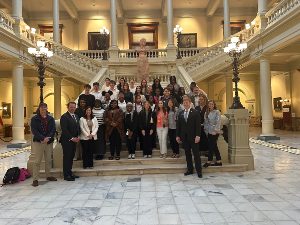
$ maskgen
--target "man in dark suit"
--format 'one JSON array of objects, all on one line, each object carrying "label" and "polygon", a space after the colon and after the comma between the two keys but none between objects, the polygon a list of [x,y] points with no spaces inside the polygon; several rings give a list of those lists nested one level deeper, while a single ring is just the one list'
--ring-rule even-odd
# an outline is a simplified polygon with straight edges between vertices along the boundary
[{"label": "man in dark suit", "polygon": [[76,144],[80,141],[79,136],[80,132],[79,119],[77,115],[75,114],[76,104],[75,102],[70,102],[68,104],[67,103],[68,111],[61,116],[60,123],[61,129],[62,131],[60,139],[60,142],[62,146],[63,150],[63,166],[64,180],[69,181],[74,181],[75,179],[76,178],[80,178],[72,173],[72,171],[73,159],[75,154],[76,148]]},{"label": "man in dark suit", "polygon": [[185,176],[193,174],[193,166],[192,153],[193,151],[195,166],[199,178],[202,178],[202,174],[201,161],[199,151],[199,145],[201,133],[200,115],[195,109],[191,108],[191,100],[189,96],[185,95],[183,98],[183,102],[184,110],[180,112],[177,122],[176,139],[178,143],[182,143],[185,151],[187,166],[187,170],[184,174]]}]

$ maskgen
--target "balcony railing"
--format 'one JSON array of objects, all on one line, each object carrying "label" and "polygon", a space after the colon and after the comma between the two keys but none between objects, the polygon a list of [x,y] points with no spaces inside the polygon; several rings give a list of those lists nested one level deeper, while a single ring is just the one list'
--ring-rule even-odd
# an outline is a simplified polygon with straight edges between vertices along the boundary
[{"label": "balcony railing", "polygon": [[12,33],[13,31],[13,25],[15,22],[15,20],[9,15],[2,10],[0,8],[0,26],[1,26],[7,30],[11,31]]},{"label": "balcony railing", "polygon": [[279,3],[273,8],[269,11],[266,14],[268,26],[269,26],[280,19],[285,16],[290,12],[296,10],[300,10],[300,0],[284,0]]}]

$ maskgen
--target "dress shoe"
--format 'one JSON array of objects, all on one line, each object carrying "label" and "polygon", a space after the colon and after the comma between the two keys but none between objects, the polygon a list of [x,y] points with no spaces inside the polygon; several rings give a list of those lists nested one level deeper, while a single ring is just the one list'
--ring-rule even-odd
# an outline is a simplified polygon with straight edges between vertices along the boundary
[{"label": "dress shoe", "polygon": [[47,181],[56,181],[58,180],[54,177],[47,177],[47,179],[46,177]]},{"label": "dress shoe", "polygon": [[222,166],[222,162],[216,162],[211,166]]},{"label": "dress shoe", "polygon": [[39,186],[38,181],[39,180],[34,180],[32,184],[33,187],[35,187]]},{"label": "dress shoe", "polygon": [[198,173],[198,178],[202,178],[202,176],[203,178],[202,173]]},{"label": "dress shoe", "polygon": [[184,176],[192,175],[194,173],[191,171],[186,171],[184,174]]},{"label": "dress shoe", "polygon": [[69,181],[75,181],[75,178],[71,177],[65,177],[64,180]]},{"label": "dress shoe", "polygon": [[80,178],[79,176],[73,174],[71,177],[75,179]]},{"label": "dress shoe", "polygon": [[212,166],[210,165],[212,164],[207,162],[203,164],[203,167],[206,168],[210,166]]}]

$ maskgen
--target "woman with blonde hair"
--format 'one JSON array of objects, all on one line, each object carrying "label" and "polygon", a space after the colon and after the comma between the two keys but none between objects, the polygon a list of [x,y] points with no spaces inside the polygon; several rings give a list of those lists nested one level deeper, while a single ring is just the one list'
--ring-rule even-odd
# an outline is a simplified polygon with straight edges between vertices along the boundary
[{"label": "woman with blonde hair", "polygon": [[[208,161],[202,166],[206,168],[209,166],[222,166],[221,157],[220,152],[217,145],[217,141],[218,137],[221,132],[221,114],[219,110],[218,111],[216,105],[213,100],[209,100],[206,112],[204,116],[204,128],[206,135],[207,133],[208,141]],[[217,156],[216,157],[216,161],[213,165],[212,163],[213,159],[213,155]]]}]

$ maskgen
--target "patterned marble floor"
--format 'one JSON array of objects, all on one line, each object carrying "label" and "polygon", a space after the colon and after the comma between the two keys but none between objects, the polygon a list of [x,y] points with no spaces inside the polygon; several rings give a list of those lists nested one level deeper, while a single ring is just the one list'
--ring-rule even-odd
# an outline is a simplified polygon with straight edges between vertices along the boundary
[{"label": "patterned marble floor", "polygon": [[[209,224],[222,225],[293,225],[300,224],[300,156],[261,146],[251,143],[255,160],[256,171],[240,173],[204,174],[204,179],[199,179],[195,176],[185,177],[181,174],[169,175],[145,175],[140,177],[134,176],[94,177],[80,178],[73,182],[67,182],[60,180],[56,182],[43,182],[37,189],[30,186],[32,179],[21,183],[0,188],[0,224],[21,225],[32,224],[45,225],[76,224],[83,225],[87,224],[112,225],[166,225],[170,224],[191,225]],[[24,167],[28,156],[27,152],[1,160],[0,176],[9,167],[13,165]],[[277,132],[282,138],[281,142],[292,143],[300,146],[300,133],[282,132]],[[259,130],[252,130],[250,135],[255,136]]]}]

